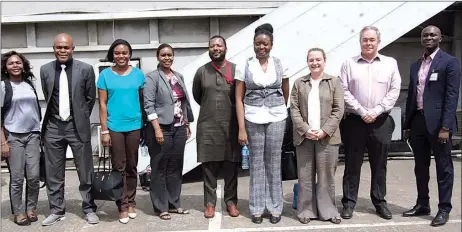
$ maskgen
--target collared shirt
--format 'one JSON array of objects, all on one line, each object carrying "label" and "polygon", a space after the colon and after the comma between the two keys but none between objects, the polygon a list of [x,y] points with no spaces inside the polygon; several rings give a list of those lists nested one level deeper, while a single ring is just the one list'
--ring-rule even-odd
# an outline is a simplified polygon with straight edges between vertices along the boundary
[{"label": "collared shirt", "polygon": [[340,74],[340,78],[344,90],[345,106],[345,112],[353,113],[362,116],[372,113],[379,115],[385,112],[390,112],[399,97],[401,85],[401,78],[398,67],[397,62],[394,58],[378,54],[372,61],[368,61],[360,55],[348,59],[343,63]]},{"label": "collared shirt", "polygon": [[[50,113],[53,114],[59,115],[59,90],[60,76],[62,68],[61,69],[61,64],[57,59],[56,61],[55,76],[54,85],[51,98],[50,101],[51,105],[50,106]],[[67,76],[68,80],[69,98],[70,103],[69,103],[71,115],[73,114],[72,103],[72,75],[73,59],[71,58],[64,64],[66,65],[65,69]]]},{"label": "collared shirt", "polygon": [[[287,109],[285,104],[271,108],[264,105],[260,107],[244,104],[245,119],[253,123],[260,124],[264,124],[268,123],[281,121],[287,118]],[[268,60],[267,70],[264,72],[260,64],[258,59],[255,57],[249,61],[249,70],[252,74],[254,83],[265,88],[273,83],[277,80],[275,61],[271,55]],[[234,79],[245,82],[245,63],[237,65],[236,69],[236,73]],[[286,74],[288,69],[283,69],[283,79],[289,78]]]},{"label": "collared shirt", "polygon": [[422,62],[420,68],[418,72],[417,96],[417,108],[419,109],[423,109],[423,95],[426,82],[426,78],[430,69],[433,60],[436,54],[439,50],[439,48],[437,48],[432,54],[426,57],[424,53],[422,57]]}]

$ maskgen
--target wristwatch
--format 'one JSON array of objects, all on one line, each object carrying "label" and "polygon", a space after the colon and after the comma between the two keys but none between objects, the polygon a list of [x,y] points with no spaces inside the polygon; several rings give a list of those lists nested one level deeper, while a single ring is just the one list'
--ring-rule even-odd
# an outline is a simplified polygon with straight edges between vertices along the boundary
[{"label": "wristwatch", "polygon": [[441,129],[446,131],[450,131],[450,129],[446,127],[442,127]]}]

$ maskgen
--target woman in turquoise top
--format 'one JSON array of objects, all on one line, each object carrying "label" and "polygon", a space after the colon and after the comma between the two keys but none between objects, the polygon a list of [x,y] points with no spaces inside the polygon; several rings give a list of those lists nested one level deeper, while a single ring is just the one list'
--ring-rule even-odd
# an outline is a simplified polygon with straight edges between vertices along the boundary
[{"label": "woman in turquoise top", "polygon": [[119,210],[119,221],[124,224],[128,223],[129,219],[136,217],[135,203],[135,199],[137,183],[137,173],[138,151],[140,140],[140,130],[143,125],[140,97],[143,89],[145,80],[143,72],[139,69],[129,64],[132,53],[132,49],[129,43],[123,39],[118,39],[111,45],[107,54],[107,60],[115,64],[111,67],[107,68],[100,73],[97,83],[99,98],[99,106],[101,130],[101,139],[104,146],[111,147],[111,158],[113,169],[120,172],[124,172],[124,191],[121,200],[116,202]]}]

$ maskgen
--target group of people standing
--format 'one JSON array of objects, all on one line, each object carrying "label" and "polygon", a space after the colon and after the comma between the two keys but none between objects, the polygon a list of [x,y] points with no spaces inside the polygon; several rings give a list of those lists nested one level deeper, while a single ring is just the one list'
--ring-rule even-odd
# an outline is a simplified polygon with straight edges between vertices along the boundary
[{"label": "group of people standing", "polygon": [[[377,27],[367,26],[360,31],[361,54],[347,59],[342,65],[339,78],[333,77],[323,72],[326,61],[326,55],[322,49],[314,48],[309,50],[307,60],[310,74],[296,80],[291,93],[291,104],[294,138],[297,154],[299,193],[297,208],[300,222],[306,224],[312,219],[328,220],[334,223],[340,223],[341,219],[349,219],[353,217],[353,213],[357,202],[361,168],[366,147],[371,169],[370,197],[378,215],[387,220],[392,219],[392,214],[388,208],[385,197],[386,191],[387,158],[395,123],[390,113],[399,96],[401,88],[401,78],[396,59],[378,53],[381,35]],[[440,28],[429,26],[422,30],[421,37],[424,53],[411,67],[404,126],[404,138],[409,139],[414,155],[418,195],[416,205],[411,209],[403,213],[404,217],[430,215],[429,196],[429,171],[431,151],[435,157],[439,197],[438,212],[430,224],[434,226],[441,226],[447,222],[452,208],[451,200],[454,177],[454,171],[451,154],[452,136],[457,130],[456,112],[461,78],[460,63],[456,58],[441,50],[438,46],[442,39]],[[343,208],[339,214],[335,202],[335,174],[338,156],[338,146],[342,141],[345,149],[345,167],[343,177],[343,197],[341,201]]]},{"label": "group of people standing", "polygon": [[[283,200],[281,172],[281,151],[289,105],[293,124],[293,140],[296,147],[299,183],[298,220],[305,224],[314,219],[327,220],[337,224],[352,217],[357,200],[361,166],[366,146],[371,167],[371,199],[379,216],[386,219],[393,218],[385,200],[387,155],[395,125],[390,113],[398,98],[401,86],[401,79],[396,60],[378,53],[381,32],[375,27],[365,27],[360,33],[361,54],[346,60],[342,66],[339,78],[323,72],[328,58],[321,48],[309,49],[306,62],[311,73],[296,80],[289,95],[289,79],[280,59],[270,55],[273,45],[273,28],[269,23],[256,27],[253,42],[255,54],[240,65],[226,60],[227,47],[225,38],[217,35],[209,39],[209,54],[211,61],[198,69],[193,79],[192,96],[200,107],[196,134],[198,162],[202,163],[204,183],[204,216],[212,219],[215,215],[217,180],[221,170],[225,180],[224,199],[229,216],[239,217],[237,189],[240,155],[243,144],[249,147],[250,176],[249,207],[252,222],[259,224],[263,222],[263,214],[270,213],[270,223],[278,223],[281,219]],[[125,224],[136,217],[136,200],[138,147],[142,139],[146,141],[151,158],[151,172],[150,195],[154,210],[161,220],[170,220],[172,213],[189,214],[188,209],[182,208],[180,198],[185,143],[191,135],[189,124],[195,120],[183,76],[172,69],[174,50],[169,44],[161,44],[156,52],[159,64],[155,70],[145,75],[141,70],[130,65],[133,50],[127,41],[118,38],[110,47],[106,59],[114,64],[101,72],[95,86],[95,75],[92,66],[72,58],[75,46],[69,34],[58,34],[53,47],[56,60],[41,66],[40,77],[47,108],[40,132],[41,114],[29,61],[22,55],[13,51],[2,55],[2,86],[5,100],[2,106],[2,157],[7,159],[11,175],[10,194],[14,222],[19,225],[28,225],[38,219],[35,212],[39,191],[39,144],[44,143],[47,194],[50,206],[50,214],[41,225],[51,225],[65,218],[64,184],[65,154],[67,146],[71,147],[80,182],[79,189],[83,199],[82,209],[89,224],[99,223],[91,188],[94,175],[90,137],[90,117],[98,92],[101,139],[104,146],[110,147],[113,169],[124,173],[124,191],[117,203],[120,223]],[[440,198],[439,211],[431,225],[444,225],[449,217],[453,178],[453,169],[450,151],[452,133],[456,131],[455,116],[460,80],[460,68],[457,59],[439,49],[442,34],[437,27],[429,26],[422,31],[422,43],[425,48],[425,54],[412,66],[404,128],[409,129],[415,157],[418,192],[417,205],[403,216],[426,215],[430,213],[428,192],[430,149],[435,153]],[[345,147],[345,170],[343,178],[343,210],[339,214],[335,201],[335,177],[339,148],[342,141]],[[27,207],[22,203],[23,179],[27,177]]]}]

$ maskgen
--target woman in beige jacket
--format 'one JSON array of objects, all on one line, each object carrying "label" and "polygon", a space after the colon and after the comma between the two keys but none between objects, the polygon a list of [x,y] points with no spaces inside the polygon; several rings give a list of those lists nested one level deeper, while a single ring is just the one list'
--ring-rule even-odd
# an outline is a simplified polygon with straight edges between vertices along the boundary
[{"label": "woman in beige jacket", "polygon": [[[296,80],[291,91],[291,110],[294,132],[294,143],[296,147],[298,170],[299,196],[297,205],[298,211],[298,217],[301,223],[306,224],[312,219],[329,220],[333,223],[337,224],[341,222],[335,202],[335,183],[334,179],[338,156],[340,140],[339,124],[344,112],[344,95],[339,78],[324,73],[326,58],[325,52],[318,48],[308,50],[307,63],[311,73]],[[317,188],[314,187],[317,179]]]}]

